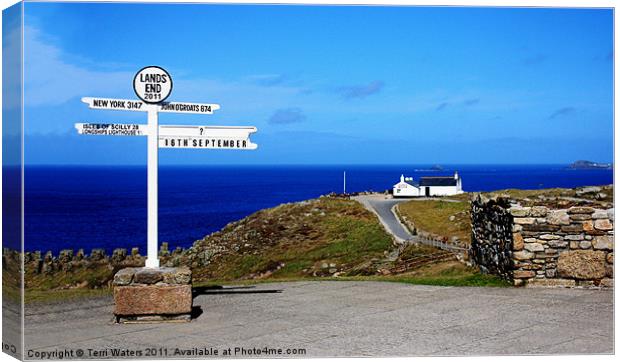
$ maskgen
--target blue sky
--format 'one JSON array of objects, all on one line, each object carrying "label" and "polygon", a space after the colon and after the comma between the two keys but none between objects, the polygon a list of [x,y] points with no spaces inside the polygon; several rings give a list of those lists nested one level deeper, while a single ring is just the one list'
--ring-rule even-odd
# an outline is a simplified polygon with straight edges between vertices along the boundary
[{"label": "blue sky", "polygon": [[220,103],[222,108],[213,116],[161,115],[161,124],[254,125],[260,130],[252,138],[260,146],[257,151],[160,150],[161,164],[293,164],[548,163],[566,163],[581,159],[609,162],[613,159],[613,14],[611,10],[577,9],[272,6],[101,4],[25,4],[25,82],[26,162],[36,164],[145,164],[146,142],[145,138],[77,136],[72,128],[75,122],[146,123],[146,115],[138,112],[94,111],[79,101],[82,96],[134,98],[131,82],[136,71],[146,65],[159,65],[171,72],[175,87],[169,100]]}]

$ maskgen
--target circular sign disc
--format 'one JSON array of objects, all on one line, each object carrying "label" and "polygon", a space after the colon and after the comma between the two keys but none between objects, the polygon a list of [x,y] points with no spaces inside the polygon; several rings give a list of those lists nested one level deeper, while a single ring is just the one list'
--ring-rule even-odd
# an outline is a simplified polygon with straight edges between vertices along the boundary
[{"label": "circular sign disc", "polygon": [[144,102],[153,104],[163,102],[170,94],[172,90],[172,79],[169,73],[161,67],[155,66],[147,66],[136,73],[133,82],[134,91],[139,98]]}]

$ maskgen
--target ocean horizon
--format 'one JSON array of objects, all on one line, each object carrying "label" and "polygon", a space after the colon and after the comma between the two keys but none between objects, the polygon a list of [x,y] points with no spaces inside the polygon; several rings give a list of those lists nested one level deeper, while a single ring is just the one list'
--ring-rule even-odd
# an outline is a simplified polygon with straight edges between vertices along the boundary
[{"label": "ocean horizon", "polygon": [[[401,173],[416,180],[423,176],[451,175],[457,170],[462,177],[464,192],[491,191],[511,188],[532,189],[613,184],[613,169],[569,169],[567,164],[543,165],[464,165],[442,165],[443,170],[433,170],[431,165],[321,165],[159,166],[159,241],[169,243],[170,248],[191,246],[193,242],[221,229],[228,223],[239,220],[259,210],[284,203],[300,201],[331,193],[343,193],[343,173],[346,172],[346,191],[350,193],[369,191],[383,192],[399,181]],[[113,249],[139,247],[141,254],[146,254],[146,166],[25,166],[24,189],[25,215],[28,220],[25,226],[25,251],[50,250],[56,254],[63,249],[83,249],[87,252],[94,248],[103,248],[110,254]],[[3,172],[17,172],[15,168],[5,167]]]}]

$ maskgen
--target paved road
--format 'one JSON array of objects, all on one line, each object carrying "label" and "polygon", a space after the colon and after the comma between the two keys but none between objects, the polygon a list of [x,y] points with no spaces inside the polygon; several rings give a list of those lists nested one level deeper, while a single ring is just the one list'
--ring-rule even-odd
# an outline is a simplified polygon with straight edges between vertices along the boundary
[{"label": "paved road", "polygon": [[353,198],[364,205],[369,211],[376,213],[380,221],[386,229],[389,232],[394,236],[397,242],[403,243],[413,238],[413,235],[401,224],[392,211],[392,208],[400,202],[409,201],[408,199],[397,199],[389,198],[384,195],[361,195],[353,197]]},{"label": "paved road", "polygon": [[[461,246],[430,239],[423,238],[417,235],[412,235],[406,227],[402,224],[397,216],[391,209],[400,202],[412,201],[412,199],[394,199],[385,195],[375,194],[370,195],[363,195],[352,197],[356,200],[361,203],[369,210],[377,215],[381,223],[388,232],[392,234],[397,243],[403,244],[408,243],[415,242],[433,246],[438,248],[455,252],[459,254],[468,251]],[[416,198],[415,201],[430,200],[427,198]],[[459,202],[449,199],[443,199],[443,201],[450,202]]]},{"label": "paved road", "polygon": [[608,353],[613,353],[613,291],[566,289],[474,288],[421,286],[383,282],[351,282],[326,281],[264,284],[252,289],[241,289],[236,291],[281,291],[277,293],[203,294],[195,298],[194,305],[202,307],[202,313],[192,323],[125,325],[111,324],[113,306],[110,298],[100,298],[85,302],[29,307],[26,311],[25,341],[28,349],[38,352],[80,348],[86,353],[81,359],[88,359],[88,349],[108,351],[108,358],[112,347],[139,350],[167,348],[169,358],[176,348],[215,348],[221,351],[228,348],[288,348],[305,349],[305,356],[386,356]]}]

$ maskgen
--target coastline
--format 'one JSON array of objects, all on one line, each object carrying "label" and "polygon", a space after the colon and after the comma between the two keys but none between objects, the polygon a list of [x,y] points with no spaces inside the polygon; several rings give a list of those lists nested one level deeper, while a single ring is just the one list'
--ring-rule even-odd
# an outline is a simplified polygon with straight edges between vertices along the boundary
[{"label": "coastline", "polygon": [[[526,166],[504,165],[446,165],[442,172],[407,172],[417,165],[385,165],[380,167],[363,165],[295,166],[253,166],[244,167],[222,166],[163,166],[160,172],[160,217],[159,240],[168,242],[172,250],[177,246],[188,248],[195,241],[257,211],[284,203],[303,201],[334,192],[343,192],[343,170],[347,171],[347,192],[391,189],[401,173],[411,174],[417,180],[420,176],[450,174],[455,168],[463,178],[463,186],[466,191],[488,192],[508,188],[535,189],[609,184],[613,182],[613,172],[609,170],[568,170],[565,165],[530,165]],[[146,169],[142,167],[35,167],[27,166],[25,177],[25,213],[28,220],[25,231],[25,250],[53,251],[56,256],[62,250],[84,248],[84,252],[103,247],[110,256],[118,248],[146,250]]]},{"label": "coastline", "polygon": [[[284,204],[256,212],[196,241],[192,247],[169,250],[167,243],[161,243],[160,256],[162,264],[171,266],[186,265],[195,270],[198,284],[210,281],[227,281],[231,283],[250,283],[268,280],[300,280],[316,278],[381,278],[381,264],[391,265],[398,260],[385,258],[391,251],[399,250],[396,255],[408,252],[393,242],[393,236],[389,236],[379,222],[379,218],[356,201],[350,199],[352,195],[340,195],[332,194],[319,198]],[[136,247],[131,250],[117,248],[112,254],[108,254],[102,249],[95,249],[88,254],[82,251],[64,250],[60,254],[33,252],[24,253],[27,292],[36,291],[33,298],[45,297],[49,291],[62,294],[80,295],[91,289],[96,294],[109,289],[111,277],[121,268],[143,266],[145,258]],[[600,187],[584,187],[579,189],[558,189],[527,191],[521,190],[503,190],[487,195],[529,195],[537,197],[545,192],[559,194],[569,191],[576,194],[585,190],[600,190]],[[317,232],[322,233],[336,226],[333,222],[342,223],[320,239],[325,241],[323,252],[299,250],[299,254],[285,255],[295,245],[308,245],[315,243]],[[492,279],[480,282],[472,271],[462,266],[460,271],[447,279],[406,279],[417,283],[432,280],[441,285],[450,285],[452,279],[465,275],[475,283],[496,283]],[[3,257],[9,271],[21,257],[18,252],[4,248]],[[415,233],[444,242],[454,239],[417,229]],[[371,232],[378,243],[375,249],[368,249],[367,240]],[[421,200],[413,199],[414,204],[440,201],[446,199],[438,197]],[[345,241],[342,251],[331,243],[342,238],[356,241]],[[467,202],[473,194],[463,194],[458,196],[459,203]],[[352,249],[345,245],[354,242],[362,243]],[[457,285],[469,285],[465,278]],[[354,250],[357,256],[353,259],[348,257]],[[423,255],[434,251],[422,249]],[[388,274],[389,279],[399,278]],[[301,262],[308,255],[312,258]],[[411,226],[409,219],[405,225]],[[414,228],[419,227],[417,220]],[[297,238],[301,244],[295,244]],[[263,225],[270,225],[269,230]]]}]

